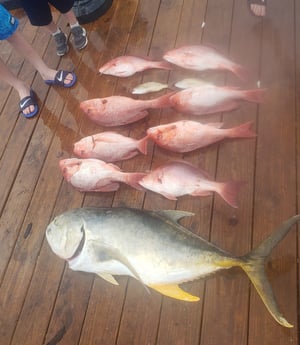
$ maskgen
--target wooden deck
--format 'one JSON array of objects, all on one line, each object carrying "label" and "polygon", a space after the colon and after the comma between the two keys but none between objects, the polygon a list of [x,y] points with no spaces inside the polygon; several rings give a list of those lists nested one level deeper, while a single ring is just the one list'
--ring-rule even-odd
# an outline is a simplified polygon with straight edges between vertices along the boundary
[{"label": "wooden deck", "polygon": [[[18,94],[0,83],[0,283],[0,345],[78,344],[125,345],[257,345],[300,345],[299,326],[300,287],[299,282],[299,239],[296,226],[273,252],[267,268],[274,292],[284,315],[295,327],[288,330],[277,324],[267,311],[247,277],[239,270],[224,271],[207,279],[184,284],[184,288],[202,299],[197,303],[180,302],[160,295],[154,291],[149,295],[141,284],[126,277],[117,278],[121,286],[114,286],[92,274],[71,271],[64,263],[52,253],[45,239],[45,228],[55,215],[71,208],[90,205],[104,207],[125,206],[149,209],[176,209],[194,212],[195,216],[183,220],[185,226],[221,247],[237,255],[246,253],[274,230],[282,221],[299,212],[300,158],[299,146],[300,134],[299,91],[300,73],[300,5],[298,1],[270,0],[267,18],[261,20],[250,15],[245,0],[121,0],[115,0],[113,6],[102,18],[86,26],[90,43],[80,54],[72,48],[66,57],[57,58],[53,42],[46,33],[31,26],[22,10],[14,10],[25,36],[53,68],[74,68],[80,82],[71,90],[48,87],[32,67],[5,42],[1,42],[1,56],[12,70],[30,83],[40,98],[40,115],[30,121],[18,116]],[[219,180],[241,180],[246,182],[239,195],[239,209],[232,209],[219,196],[201,198],[188,196],[172,201],[152,192],[141,192],[124,185],[115,193],[80,193],[64,181],[58,168],[58,159],[72,157],[73,143],[81,137],[105,130],[89,121],[79,109],[79,102],[86,99],[114,95],[130,95],[130,89],[145,80],[173,83],[187,76],[200,76],[218,83],[251,88],[259,86],[268,89],[265,104],[258,105],[245,103],[234,112],[201,117],[204,122],[224,121],[225,128],[252,120],[257,139],[231,140],[183,155],[185,160],[201,166]],[[120,55],[148,56],[159,60],[165,50],[183,45],[200,43],[213,46],[248,68],[251,77],[243,83],[231,74],[206,72],[202,74],[192,73],[176,68],[172,72],[152,70],[124,79],[97,75],[97,69],[106,61]],[[119,165],[125,171],[148,171],[169,159],[183,156],[170,153],[149,143],[148,156],[140,155]],[[184,116],[167,110],[152,110],[148,117],[136,123],[115,129],[120,133],[142,139],[148,127],[180,119]],[[55,19],[65,28],[63,20],[55,12]],[[157,97],[156,93],[139,98]]]}]

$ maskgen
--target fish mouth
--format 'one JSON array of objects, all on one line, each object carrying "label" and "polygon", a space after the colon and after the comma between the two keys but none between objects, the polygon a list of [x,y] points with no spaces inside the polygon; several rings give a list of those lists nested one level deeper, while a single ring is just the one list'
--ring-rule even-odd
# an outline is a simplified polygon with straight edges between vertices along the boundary
[{"label": "fish mouth", "polygon": [[83,249],[85,242],[85,236],[86,238],[85,233],[84,226],[82,226],[81,229],[80,229],[83,235],[77,248],[74,253],[71,257],[66,260],[69,261],[70,261],[74,259],[80,255]]}]

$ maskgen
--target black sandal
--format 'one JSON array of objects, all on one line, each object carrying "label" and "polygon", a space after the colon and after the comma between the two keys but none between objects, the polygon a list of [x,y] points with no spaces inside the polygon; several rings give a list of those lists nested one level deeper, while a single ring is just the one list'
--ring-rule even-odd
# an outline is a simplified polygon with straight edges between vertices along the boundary
[{"label": "black sandal", "polygon": [[[35,116],[38,112],[39,110],[37,102],[37,98],[35,93],[31,88],[30,92],[30,96],[27,96],[21,99],[19,103],[20,111],[22,115],[26,118],[30,118]],[[30,106],[34,106],[34,110],[31,112],[27,114],[24,113],[24,110]]]}]

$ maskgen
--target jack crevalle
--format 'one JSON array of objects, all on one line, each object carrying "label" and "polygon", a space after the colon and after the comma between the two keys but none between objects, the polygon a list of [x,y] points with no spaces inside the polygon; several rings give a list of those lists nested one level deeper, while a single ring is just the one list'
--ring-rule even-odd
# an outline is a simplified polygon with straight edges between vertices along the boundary
[{"label": "jack crevalle", "polygon": [[265,274],[264,263],[274,247],[287,235],[293,225],[300,220],[300,214],[292,217],[286,221],[279,227],[255,249],[243,256],[237,257],[221,249],[189,231],[177,222],[182,218],[193,214],[188,212],[171,210],[159,211],[150,211],[127,208],[78,208],[66,212],[56,217],[48,226],[46,230],[46,238],[53,252],[61,258],[67,260],[70,268],[74,270],[95,273],[110,283],[118,285],[114,275],[127,275],[135,278],[145,285],[165,295],[176,299],[193,302],[200,299],[181,289],[178,284],[199,278],[215,272],[219,270],[236,266],[244,270],[252,282],[265,305],[275,320],[284,327],[293,327],[279,311],[271,286]]}]

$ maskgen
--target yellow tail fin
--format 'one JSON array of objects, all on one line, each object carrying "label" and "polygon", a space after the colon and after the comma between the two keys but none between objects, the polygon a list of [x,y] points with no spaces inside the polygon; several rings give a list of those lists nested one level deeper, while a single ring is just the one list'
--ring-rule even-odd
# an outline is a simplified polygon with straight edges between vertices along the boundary
[{"label": "yellow tail fin", "polygon": [[266,307],[277,322],[285,327],[293,327],[283,316],[280,312],[270,284],[266,276],[264,267],[266,258],[269,256],[272,250],[288,233],[293,225],[300,220],[300,215],[292,217],[283,223],[267,238],[255,249],[246,255],[242,257],[238,265],[244,270],[254,285]]}]

